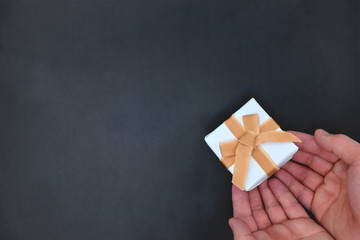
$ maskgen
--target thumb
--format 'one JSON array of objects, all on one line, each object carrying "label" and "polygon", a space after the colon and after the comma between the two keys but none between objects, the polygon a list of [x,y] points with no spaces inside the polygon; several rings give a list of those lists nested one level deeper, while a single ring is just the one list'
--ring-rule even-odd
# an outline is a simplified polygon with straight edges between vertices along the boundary
[{"label": "thumb", "polygon": [[315,139],[318,145],[327,151],[333,153],[341,159],[348,164],[352,164],[356,163],[360,164],[360,144],[354,140],[345,135],[341,134],[330,134],[325,131],[321,129],[317,129],[314,135]]},{"label": "thumb", "polygon": [[248,225],[243,221],[237,218],[230,218],[229,221],[230,228],[232,229],[234,237],[234,240],[255,240],[255,238]]}]

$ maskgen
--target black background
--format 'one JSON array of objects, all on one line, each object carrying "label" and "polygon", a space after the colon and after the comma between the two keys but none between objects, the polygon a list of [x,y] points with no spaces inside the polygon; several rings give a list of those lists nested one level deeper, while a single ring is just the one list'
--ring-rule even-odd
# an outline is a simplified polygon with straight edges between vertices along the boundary
[{"label": "black background", "polygon": [[360,140],[359,115],[360,40],[359,5],[358,0],[348,1],[322,0],[318,1],[282,0],[267,1],[231,0],[222,1],[204,0],[61,0],[0,0],[0,7],[0,239],[10,240],[93,239],[160,239],[233,239],[227,221],[232,216],[231,195],[231,176],[204,142],[203,137],[215,128],[253,96],[283,128],[311,133],[318,127],[333,132],[347,134],[356,139]]}]

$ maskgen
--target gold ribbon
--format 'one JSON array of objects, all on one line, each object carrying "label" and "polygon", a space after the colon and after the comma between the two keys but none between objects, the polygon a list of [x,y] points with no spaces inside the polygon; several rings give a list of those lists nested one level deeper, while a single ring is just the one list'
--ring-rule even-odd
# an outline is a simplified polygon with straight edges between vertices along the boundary
[{"label": "gold ribbon", "polygon": [[282,131],[274,131],[280,126],[271,118],[269,118],[259,125],[259,118],[258,114],[254,114],[250,115],[244,115],[243,120],[244,126],[236,119],[234,115],[224,122],[227,127],[237,139],[220,143],[220,148],[222,155],[221,161],[227,169],[235,163],[232,181],[233,184],[244,190],[248,173],[250,159],[251,155],[268,176],[270,176],[280,169],[279,168],[265,151],[261,148],[260,144],[267,142],[300,142],[302,141],[292,134]]}]

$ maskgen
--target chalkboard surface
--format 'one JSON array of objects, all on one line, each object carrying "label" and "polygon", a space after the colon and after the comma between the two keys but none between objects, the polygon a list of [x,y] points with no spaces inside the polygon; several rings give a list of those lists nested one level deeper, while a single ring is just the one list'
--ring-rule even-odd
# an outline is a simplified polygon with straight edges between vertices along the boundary
[{"label": "chalkboard surface", "polygon": [[233,239],[227,220],[232,216],[231,195],[231,177],[202,139],[253,96],[285,130],[297,130],[311,133],[318,127],[334,133],[344,133],[360,141],[359,113],[360,105],[360,9],[358,0],[346,1],[325,0],[315,1],[282,0],[266,1],[229,0],[225,1],[195,0],[62,0],[1,0],[0,6],[0,239],[9,240],[113,240],[134,240]]}]

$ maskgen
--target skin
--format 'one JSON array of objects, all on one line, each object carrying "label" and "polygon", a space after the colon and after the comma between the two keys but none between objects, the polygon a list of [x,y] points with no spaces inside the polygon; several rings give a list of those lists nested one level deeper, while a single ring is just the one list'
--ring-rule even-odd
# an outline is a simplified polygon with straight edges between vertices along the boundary
[{"label": "skin", "polygon": [[[318,129],[313,136],[298,132],[291,132],[303,141],[298,144],[299,150],[294,156],[293,160],[284,165],[270,180],[263,182],[260,186],[249,192],[242,191],[233,185],[233,193],[232,197],[233,201],[234,217],[228,221],[233,231],[235,240],[246,239],[348,239],[360,239],[360,144],[345,135],[334,135]],[[312,212],[318,222],[317,223],[309,217],[302,206]]]}]

